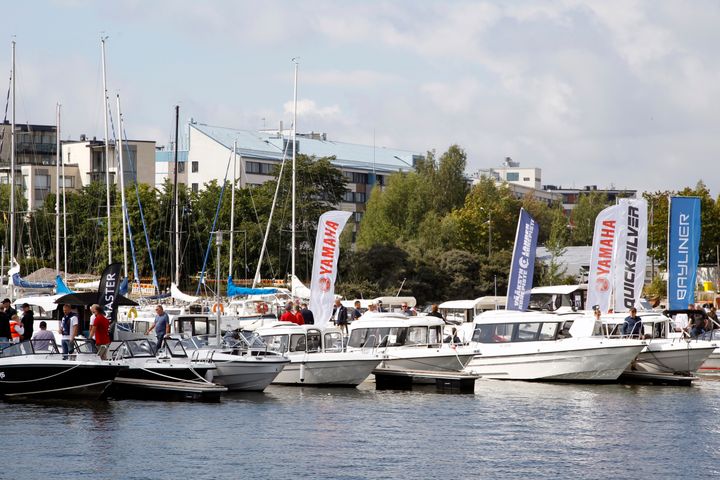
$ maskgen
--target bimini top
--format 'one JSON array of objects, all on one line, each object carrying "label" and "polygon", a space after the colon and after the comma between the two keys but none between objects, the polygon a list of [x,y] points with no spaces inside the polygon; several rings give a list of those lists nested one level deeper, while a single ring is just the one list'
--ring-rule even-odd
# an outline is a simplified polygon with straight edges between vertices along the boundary
[{"label": "bimini top", "polygon": [[583,284],[581,285],[562,285],[550,286],[536,287],[531,289],[531,294],[555,294],[568,295],[578,290],[587,290],[587,285]]},{"label": "bimini top", "polygon": [[371,328],[394,327],[425,326],[431,326],[444,325],[445,323],[441,318],[430,316],[406,316],[402,313],[386,312],[367,312],[349,325],[350,330],[357,328]]},{"label": "bimini top", "polygon": [[495,306],[502,307],[504,308],[506,301],[506,297],[502,296],[484,296],[471,300],[454,300],[441,303],[438,307],[441,309],[459,309],[468,310],[478,308],[494,309]]},{"label": "bimini top", "polygon": [[473,323],[478,324],[513,323],[546,322],[556,322],[558,323],[578,318],[583,315],[577,313],[565,314],[566,315],[552,313],[532,311],[493,310],[481,313],[474,318]]}]

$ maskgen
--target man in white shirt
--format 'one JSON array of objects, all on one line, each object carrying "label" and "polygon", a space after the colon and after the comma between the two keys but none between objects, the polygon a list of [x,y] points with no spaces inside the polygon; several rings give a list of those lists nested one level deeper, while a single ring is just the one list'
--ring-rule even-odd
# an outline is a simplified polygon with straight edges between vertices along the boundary
[{"label": "man in white shirt", "polygon": [[62,346],[62,352],[65,359],[69,353],[70,354],[74,353],[74,340],[79,331],[79,320],[76,314],[72,310],[70,304],[65,304],[63,307],[63,315],[61,318],[59,332],[62,336],[61,338]]}]

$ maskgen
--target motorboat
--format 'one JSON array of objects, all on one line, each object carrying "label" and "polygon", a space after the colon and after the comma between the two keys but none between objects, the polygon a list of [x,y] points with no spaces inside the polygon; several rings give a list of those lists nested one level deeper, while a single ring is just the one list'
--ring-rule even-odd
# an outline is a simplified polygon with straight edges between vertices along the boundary
[{"label": "motorboat", "polygon": [[[659,312],[645,312],[641,311],[637,313],[641,320],[643,327],[642,337],[645,341],[646,346],[629,366],[625,373],[636,377],[640,374],[645,373],[656,375],[664,374],[692,376],[698,371],[716,349],[718,342],[705,341],[698,338],[693,339],[681,330],[676,332],[670,317]],[[602,316],[603,334],[612,337],[622,337],[622,327],[627,314],[614,313]]]},{"label": "motorboat", "polygon": [[114,381],[108,395],[118,398],[218,401],[221,394],[227,391],[226,387],[212,383],[212,376],[216,366],[210,359],[194,360],[189,358],[181,343],[172,343],[157,352],[154,343],[145,339],[138,339],[112,343],[110,349],[113,359],[123,361],[129,368],[120,372]]},{"label": "motorboat", "polygon": [[[709,342],[717,347],[711,352],[697,370],[697,374],[716,375],[720,374],[720,323],[709,318],[705,310],[694,309],[695,310],[667,310],[662,313],[670,319],[670,335],[677,337],[682,336],[690,343],[704,343]],[[690,338],[689,333],[689,326],[699,319],[706,321],[709,327],[707,331],[701,335],[694,338]]]},{"label": "motorboat", "polygon": [[438,305],[438,310],[447,324],[444,330],[445,335],[451,334],[452,327],[455,327],[458,335],[463,343],[467,343],[471,340],[473,332],[473,321],[476,316],[485,311],[492,310],[500,310],[505,309],[506,301],[506,297],[502,296],[484,296],[471,300],[453,300],[444,302]]},{"label": "motorboat", "polygon": [[28,340],[3,349],[0,355],[0,395],[6,399],[21,398],[65,399],[69,398],[92,399],[101,398],[118,374],[129,368],[120,362],[102,361],[96,355],[90,356],[63,355],[58,350],[57,344],[52,340]]},{"label": "motorboat", "polygon": [[443,327],[445,323],[442,319],[432,316],[407,316],[401,313],[379,312],[367,312],[350,325],[347,352],[376,352],[386,356],[379,368],[398,370],[412,370],[428,372],[457,372],[463,370],[477,353],[476,349],[467,346],[443,343]]},{"label": "motorboat", "polygon": [[247,337],[237,334],[224,337],[227,341],[223,343],[211,342],[216,338],[205,336],[189,336],[185,334],[175,334],[170,338],[166,339],[166,347],[171,351],[176,351],[176,343],[180,343],[192,360],[211,361],[216,367],[212,379],[213,383],[224,386],[230,391],[263,391],[280,373],[286,365],[290,363],[290,359],[278,353],[268,350],[256,334],[251,334]]},{"label": "motorboat", "polygon": [[616,380],[645,347],[645,342],[639,340],[611,338],[592,336],[594,320],[586,316],[575,314],[564,315],[544,312],[488,311],[481,314],[474,319],[475,328],[471,344],[477,346],[481,352],[466,367],[467,373],[475,373],[491,379],[603,382]]},{"label": "motorboat", "polygon": [[268,349],[285,355],[290,361],[273,382],[274,384],[323,386],[354,387],[362,383],[381,362],[381,357],[377,354],[344,351],[342,334],[338,328],[332,327],[321,329],[312,325],[298,325],[287,322],[278,322],[273,326],[263,327],[256,330]]}]

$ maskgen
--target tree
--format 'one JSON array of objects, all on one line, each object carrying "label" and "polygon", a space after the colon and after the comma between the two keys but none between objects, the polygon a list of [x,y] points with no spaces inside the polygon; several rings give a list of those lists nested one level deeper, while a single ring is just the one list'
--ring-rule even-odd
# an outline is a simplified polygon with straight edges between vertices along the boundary
[{"label": "tree", "polygon": [[440,215],[444,215],[463,205],[469,189],[465,174],[467,156],[464,150],[455,144],[450,146],[446,152],[441,155],[435,175],[434,174],[436,190],[434,195],[435,203],[434,207],[436,212]]},{"label": "tree", "polygon": [[597,216],[602,210],[608,206],[608,198],[606,194],[601,192],[592,191],[592,192],[580,194],[578,201],[570,216],[570,223],[572,227],[571,241],[573,245],[591,245],[593,237],[595,221]]}]

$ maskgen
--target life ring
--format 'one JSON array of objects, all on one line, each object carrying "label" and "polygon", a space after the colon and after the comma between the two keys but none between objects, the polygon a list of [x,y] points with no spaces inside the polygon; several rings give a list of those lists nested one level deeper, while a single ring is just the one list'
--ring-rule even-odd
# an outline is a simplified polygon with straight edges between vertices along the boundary
[{"label": "life ring", "polygon": [[134,308],[136,307],[131,307],[127,314],[127,317],[130,318],[136,319],[138,315],[137,310]]},{"label": "life ring", "polygon": [[219,303],[215,303],[212,307],[212,312],[217,314],[218,310],[222,313],[224,313],[224,308],[223,304]]},{"label": "life ring", "polygon": [[263,314],[267,313],[268,309],[268,307],[267,303],[263,302],[259,303],[258,303],[256,307],[256,312],[262,314]]}]

